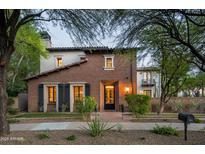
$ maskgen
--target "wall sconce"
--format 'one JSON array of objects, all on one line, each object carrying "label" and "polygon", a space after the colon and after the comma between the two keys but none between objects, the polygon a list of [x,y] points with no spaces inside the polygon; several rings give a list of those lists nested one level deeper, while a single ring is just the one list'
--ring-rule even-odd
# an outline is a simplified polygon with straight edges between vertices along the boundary
[{"label": "wall sconce", "polygon": [[127,95],[128,94],[130,90],[130,88],[129,87],[125,87],[125,91]]}]

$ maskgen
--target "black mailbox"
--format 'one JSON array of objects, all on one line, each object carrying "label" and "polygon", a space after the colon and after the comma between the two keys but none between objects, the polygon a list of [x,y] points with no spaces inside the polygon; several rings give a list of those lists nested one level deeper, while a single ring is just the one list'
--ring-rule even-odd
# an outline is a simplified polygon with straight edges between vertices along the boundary
[{"label": "black mailbox", "polygon": [[188,113],[179,113],[178,115],[178,119],[183,121],[184,123],[184,132],[185,136],[184,139],[187,140],[187,125],[190,123],[195,121],[195,118],[192,114]]},{"label": "black mailbox", "polygon": [[182,122],[190,123],[195,121],[195,117],[191,114],[187,113],[179,113],[178,115],[178,119],[184,121]]}]

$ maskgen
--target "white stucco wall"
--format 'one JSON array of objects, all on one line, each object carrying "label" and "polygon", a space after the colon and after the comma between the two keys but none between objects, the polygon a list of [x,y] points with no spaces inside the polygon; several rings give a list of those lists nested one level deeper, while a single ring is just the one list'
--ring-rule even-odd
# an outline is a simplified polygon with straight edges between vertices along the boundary
[{"label": "white stucco wall", "polygon": [[151,75],[151,78],[155,80],[156,82],[156,89],[155,86],[150,87],[152,86],[146,87],[142,87],[142,81],[144,77],[143,73],[145,72],[143,71],[137,71],[136,75],[137,74],[136,78],[137,76],[137,94],[143,94],[143,90],[151,90],[151,94],[153,98],[154,96],[155,88],[156,90],[156,97],[160,97],[160,92],[161,94],[160,89],[160,74],[158,72],[150,71]]},{"label": "white stucco wall", "polygon": [[43,72],[51,70],[55,68],[56,68],[56,57],[62,57],[63,63],[63,65],[67,65],[72,63],[80,61],[80,57],[81,55],[85,55],[86,54],[82,51],[78,51],[80,52],[72,51],[74,52],[50,52],[49,57],[46,59],[42,57],[40,59],[40,72]]}]

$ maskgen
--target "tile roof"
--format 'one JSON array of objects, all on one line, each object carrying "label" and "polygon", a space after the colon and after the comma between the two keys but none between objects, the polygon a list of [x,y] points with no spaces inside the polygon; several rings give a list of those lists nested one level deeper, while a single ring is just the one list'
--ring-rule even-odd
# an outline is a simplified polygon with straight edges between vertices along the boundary
[{"label": "tile roof", "polygon": [[95,47],[55,47],[47,48],[47,50],[51,52],[62,51],[66,52],[73,51],[86,51],[92,53],[92,52],[96,52],[111,51],[118,50],[122,50],[137,49],[135,48],[110,48],[107,46],[97,46]]},{"label": "tile roof", "polygon": [[42,76],[47,76],[49,74],[61,71],[62,70],[69,69],[73,67],[78,66],[87,62],[87,60],[81,60],[81,61],[70,64],[57,68],[44,72],[40,73],[40,74],[29,77],[24,80],[27,81],[33,79],[38,78]]}]

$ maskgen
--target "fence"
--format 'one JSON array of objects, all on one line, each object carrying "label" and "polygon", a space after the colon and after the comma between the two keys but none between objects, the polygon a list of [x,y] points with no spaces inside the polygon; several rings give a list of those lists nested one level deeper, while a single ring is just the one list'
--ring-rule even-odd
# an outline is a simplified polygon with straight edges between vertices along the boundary
[{"label": "fence", "polygon": [[[174,97],[165,105],[165,109],[164,112],[190,112],[201,113],[205,113],[205,97]],[[153,112],[157,112],[159,107],[160,98],[152,98],[151,103],[151,111]]]}]

